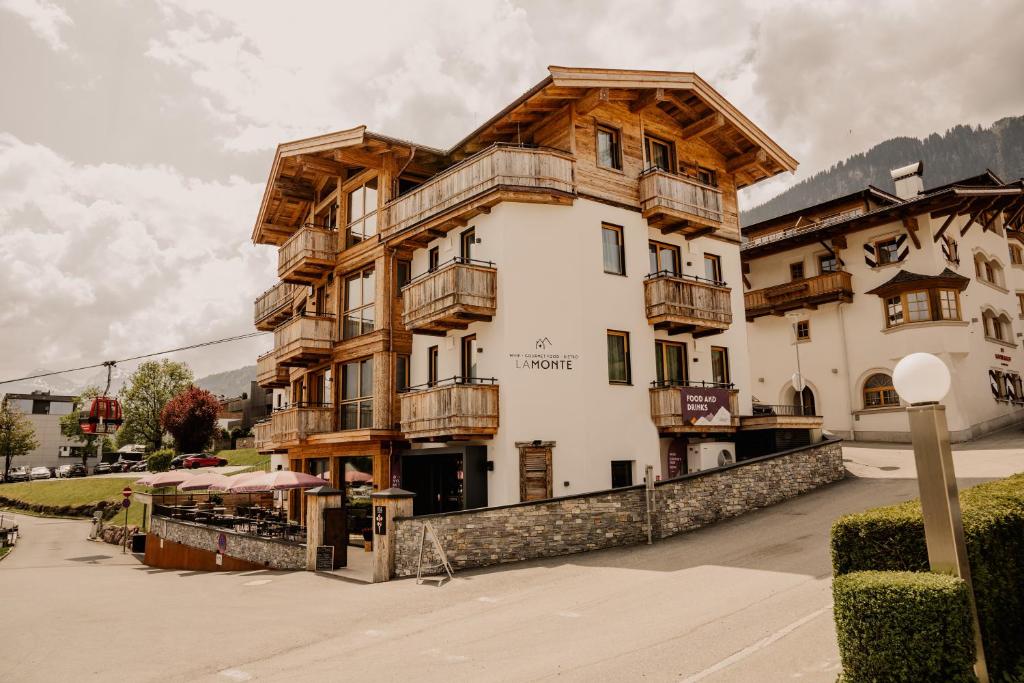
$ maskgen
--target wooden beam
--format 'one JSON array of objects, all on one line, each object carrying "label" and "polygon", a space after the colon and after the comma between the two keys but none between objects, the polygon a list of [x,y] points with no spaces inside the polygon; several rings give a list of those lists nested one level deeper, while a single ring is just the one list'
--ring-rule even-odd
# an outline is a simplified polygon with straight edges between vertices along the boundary
[{"label": "wooden beam", "polygon": [[578,114],[587,114],[601,104],[607,104],[609,100],[609,88],[592,88],[582,97],[576,103],[576,110]]},{"label": "wooden beam", "polygon": [[955,212],[950,213],[940,228],[936,233],[933,238],[933,242],[937,243],[943,236],[947,229],[951,224],[956,217],[957,217],[957,213]]},{"label": "wooden beam", "polygon": [[687,139],[698,136],[703,136],[724,126],[726,122],[724,115],[718,112],[715,112],[683,128],[679,133],[680,138]]},{"label": "wooden beam", "polygon": [[673,104],[682,111],[685,117],[690,120],[695,120],[700,118],[700,114],[691,106],[684,101],[683,96],[677,94],[677,91],[671,91],[666,94],[666,100]]},{"label": "wooden beam", "polygon": [[638,113],[652,106],[656,106],[658,103],[666,100],[665,90],[662,88],[656,88],[642,94],[635,100],[631,103],[629,108],[632,113]]},{"label": "wooden beam", "polygon": [[837,249],[847,249],[847,240],[845,235],[834,235],[831,240],[833,246]]},{"label": "wooden beam", "polygon": [[916,217],[907,217],[902,220],[903,225],[916,249],[920,250],[921,244],[919,237],[918,238],[919,224]]},{"label": "wooden beam", "polygon": [[742,279],[744,284],[747,289],[752,289],[752,286],[746,274],[742,274]]},{"label": "wooden beam", "polygon": [[[1009,218],[1004,221],[1004,226],[1008,226],[1012,225],[1021,214],[1024,213],[1024,199],[1022,199],[1019,206]],[[1006,208],[1009,210],[1012,206]]]},{"label": "wooden beam", "polygon": [[983,233],[989,230],[1001,212],[997,211],[992,211],[990,216],[987,221],[983,224],[982,231]]},{"label": "wooden beam", "polygon": [[304,201],[312,201],[315,196],[315,191],[312,184],[306,181],[284,177],[280,177],[275,180],[274,184],[275,188],[284,196]]},{"label": "wooden beam", "polygon": [[704,227],[692,232],[683,235],[687,241],[693,240],[711,233],[715,231],[715,227]]},{"label": "wooden beam", "polygon": [[763,148],[757,148],[746,153],[727,161],[726,166],[726,170],[731,173],[764,163],[767,159],[767,154]]},{"label": "wooden beam", "polygon": [[977,210],[972,213],[968,221],[960,231],[960,236],[963,237],[971,226],[981,215],[985,211],[994,203],[996,198],[994,198],[978,207]]}]

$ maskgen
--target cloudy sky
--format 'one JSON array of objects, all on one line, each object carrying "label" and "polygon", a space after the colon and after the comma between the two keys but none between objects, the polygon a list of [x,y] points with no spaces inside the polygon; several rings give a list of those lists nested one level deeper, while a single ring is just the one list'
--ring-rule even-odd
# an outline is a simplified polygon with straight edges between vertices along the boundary
[{"label": "cloudy sky", "polygon": [[[802,163],[798,174],[762,183],[740,199],[755,204],[809,174],[894,135],[924,135],[960,123],[984,124],[1024,112],[1024,11],[1016,0],[977,2],[732,2],[629,0],[410,2],[253,2],[249,0],[80,0],[0,0],[0,311],[0,379],[163,349],[251,331],[253,297],[274,282],[275,250],[248,241],[276,143],[358,125],[439,147],[449,146],[541,78],[548,64],[697,71]],[[200,375],[248,364],[271,343],[264,338],[179,354]]]}]

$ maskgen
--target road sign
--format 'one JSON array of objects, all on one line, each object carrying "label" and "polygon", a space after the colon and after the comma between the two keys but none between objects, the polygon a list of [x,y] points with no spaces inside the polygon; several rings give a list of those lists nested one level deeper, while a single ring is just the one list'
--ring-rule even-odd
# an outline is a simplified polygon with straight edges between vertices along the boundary
[{"label": "road sign", "polygon": [[122,507],[126,509],[130,507],[131,503],[131,502],[130,498],[124,498],[122,501]]},{"label": "road sign", "polygon": [[123,488],[121,492],[124,497],[128,498],[132,495],[133,491],[130,487],[127,486]]}]

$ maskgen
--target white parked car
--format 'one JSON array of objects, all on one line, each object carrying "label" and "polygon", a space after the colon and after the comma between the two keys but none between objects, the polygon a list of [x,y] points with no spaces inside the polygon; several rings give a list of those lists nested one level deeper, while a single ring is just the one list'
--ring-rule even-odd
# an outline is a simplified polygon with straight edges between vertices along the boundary
[{"label": "white parked car", "polygon": [[71,465],[62,465],[56,469],[56,476],[60,478],[66,478],[71,468]]},{"label": "white parked car", "polygon": [[30,474],[30,479],[34,480],[41,479],[51,479],[51,474],[49,469],[45,467],[39,466],[31,469]]}]

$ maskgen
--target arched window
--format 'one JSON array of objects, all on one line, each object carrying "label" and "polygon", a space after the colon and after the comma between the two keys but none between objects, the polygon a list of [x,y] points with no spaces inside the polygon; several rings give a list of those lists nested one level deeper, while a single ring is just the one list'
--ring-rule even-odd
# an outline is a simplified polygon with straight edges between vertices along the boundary
[{"label": "arched window", "polygon": [[984,327],[985,335],[988,339],[1008,343],[1012,340],[1012,324],[1009,318],[1005,313],[999,314],[991,310],[985,310],[982,314],[982,319]]},{"label": "arched window", "polygon": [[890,376],[884,373],[877,373],[868,377],[864,384],[863,393],[864,408],[873,408],[889,406],[899,406],[900,400]]}]

